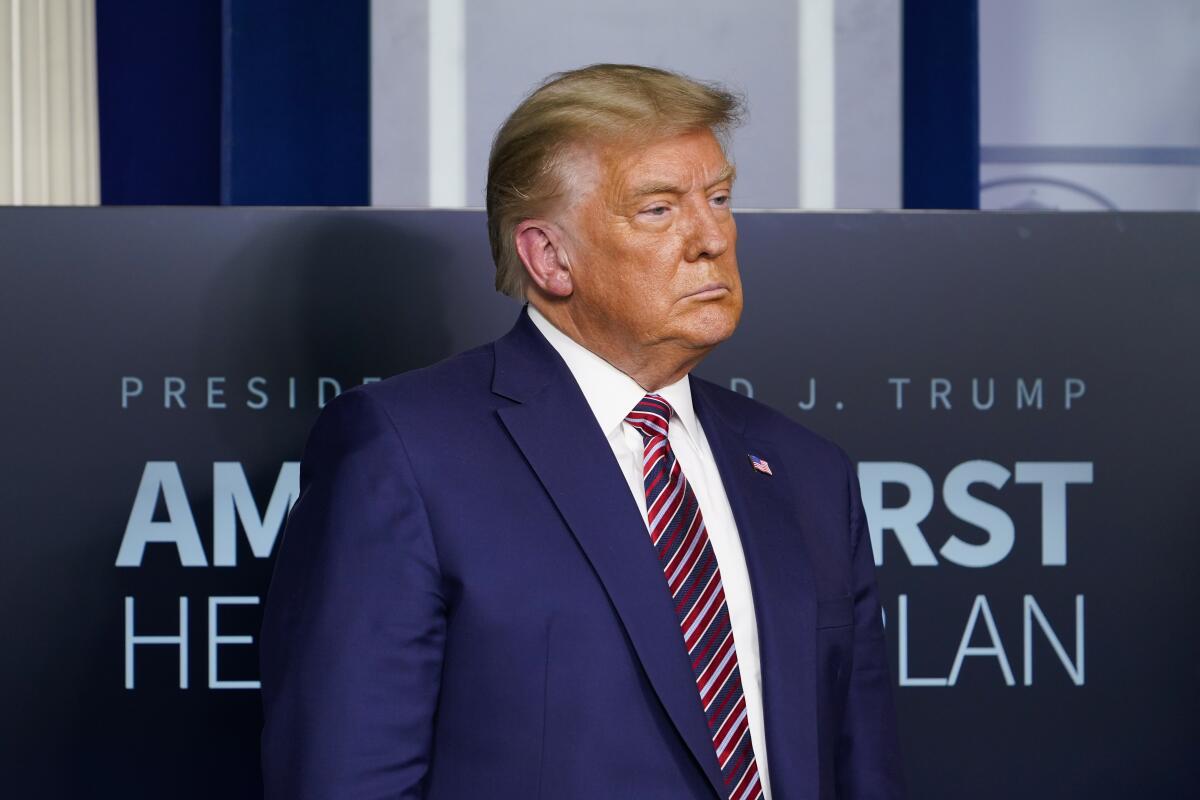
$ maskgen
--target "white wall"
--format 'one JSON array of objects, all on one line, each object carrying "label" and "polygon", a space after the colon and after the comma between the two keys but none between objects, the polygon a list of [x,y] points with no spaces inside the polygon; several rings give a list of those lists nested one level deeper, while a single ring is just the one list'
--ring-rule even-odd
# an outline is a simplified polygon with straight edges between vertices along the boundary
[{"label": "white wall", "polygon": [[601,3],[578,0],[372,0],[372,203],[391,206],[482,206],[490,139],[504,118],[535,85],[550,73],[601,61],[642,63],[674,69],[745,92],[749,103],[749,122],[735,134],[733,154],[740,170],[735,202],[742,208],[897,207],[900,196],[900,0],[704,0],[607,0]]},{"label": "white wall", "polygon": [[980,0],[981,80],[982,207],[1045,206],[1069,209],[1114,207],[1135,210],[1200,209],[1200,0]]}]

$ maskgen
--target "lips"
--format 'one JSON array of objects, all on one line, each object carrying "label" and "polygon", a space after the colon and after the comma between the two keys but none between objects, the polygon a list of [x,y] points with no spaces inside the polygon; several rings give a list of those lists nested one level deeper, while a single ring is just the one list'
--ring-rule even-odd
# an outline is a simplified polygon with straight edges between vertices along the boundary
[{"label": "lips", "polygon": [[703,285],[684,297],[692,297],[700,299],[704,299],[709,296],[716,296],[729,291],[728,285],[720,282],[710,282]]}]

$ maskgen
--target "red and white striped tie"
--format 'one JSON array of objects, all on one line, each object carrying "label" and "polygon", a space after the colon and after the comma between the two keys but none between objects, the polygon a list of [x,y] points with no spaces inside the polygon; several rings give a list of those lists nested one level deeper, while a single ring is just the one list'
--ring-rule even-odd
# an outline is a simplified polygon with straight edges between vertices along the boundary
[{"label": "red and white striped tie", "polygon": [[643,472],[649,531],[674,603],[714,747],[730,800],[754,800],[763,796],[749,730],[746,707],[734,640],[720,572],[706,530],[699,504],[672,451],[667,437],[672,408],[660,395],[647,394],[624,420],[642,434],[644,446]]}]

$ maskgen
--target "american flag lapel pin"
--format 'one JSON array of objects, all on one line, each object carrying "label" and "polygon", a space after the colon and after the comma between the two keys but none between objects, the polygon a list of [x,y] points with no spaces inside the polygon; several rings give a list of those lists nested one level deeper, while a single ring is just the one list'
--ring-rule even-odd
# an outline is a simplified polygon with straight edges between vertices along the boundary
[{"label": "american flag lapel pin", "polygon": [[770,465],[767,461],[754,454],[747,454],[753,469],[758,472],[769,476],[773,475]]}]

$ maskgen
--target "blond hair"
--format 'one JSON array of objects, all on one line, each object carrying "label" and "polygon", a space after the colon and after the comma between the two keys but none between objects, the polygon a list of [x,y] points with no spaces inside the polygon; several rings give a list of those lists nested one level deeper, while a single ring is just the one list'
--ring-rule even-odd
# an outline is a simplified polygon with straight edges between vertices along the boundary
[{"label": "blond hair", "polygon": [[489,158],[486,197],[488,231],[496,273],[496,290],[520,299],[524,296],[525,272],[514,243],[514,229],[522,221],[545,213],[551,204],[568,189],[563,165],[568,149],[575,145],[637,138],[655,138],[707,127],[725,145],[729,133],[741,121],[743,102],[739,96],[718,85],[702,83],[674,72],[634,65],[598,64],[549,76],[513,111],[496,134]]}]

